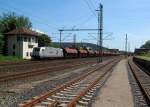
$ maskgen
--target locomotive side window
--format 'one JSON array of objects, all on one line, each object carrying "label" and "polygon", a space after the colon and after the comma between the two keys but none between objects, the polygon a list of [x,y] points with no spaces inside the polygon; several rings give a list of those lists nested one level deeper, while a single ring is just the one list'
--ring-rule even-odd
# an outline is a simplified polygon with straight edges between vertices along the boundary
[{"label": "locomotive side window", "polygon": [[58,54],[58,50],[56,50],[56,54]]},{"label": "locomotive side window", "polygon": [[40,51],[40,48],[35,48],[35,51],[38,51],[36,52]]}]

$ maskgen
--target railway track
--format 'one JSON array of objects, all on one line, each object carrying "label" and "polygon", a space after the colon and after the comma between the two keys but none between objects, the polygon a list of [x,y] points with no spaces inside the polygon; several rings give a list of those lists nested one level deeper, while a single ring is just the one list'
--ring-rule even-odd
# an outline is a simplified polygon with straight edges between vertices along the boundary
[{"label": "railway track", "polygon": [[[53,90],[40,96],[35,97],[31,100],[25,102],[19,105],[21,107],[76,107],[84,107],[90,104],[91,101],[96,92],[104,83],[106,79],[110,74],[114,65],[121,59],[114,59],[104,64],[100,67],[98,64],[93,67],[91,71],[90,69],[89,72],[78,77],[62,85],[57,87]],[[101,71],[98,70],[102,69],[101,70]]]},{"label": "railway track", "polygon": [[[140,90],[136,90],[138,91],[136,92],[141,91],[144,97],[142,97],[141,95],[137,96],[141,99],[138,101],[142,104],[140,105],[146,106],[146,105],[150,106],[150,76],[139,68],[132,60],[132,59],[131,57],[128,61],[128,64],[136,81],[138,85],[140,88]],[[146,104],[142,103],[145,101],[148,103]]]},{"label": "railway track", "polygon": [[[0,73],[0,83],[3,82],[7,82],[13,80],[19,79],[23,79],[27,77],[30,77],[44,74],[51,73],[49,72],[64,70],[70,68],[81,66],[89,64],[92,64],[96,62],[96,61],[93,60],[87,61],[87,59],[81,60],[75,60],[75,62],[73,58],[73,60],[70,60],[66,59],[68,60],[63,63],[61,61],[60,64],[55,62],[53,64],[49,63],[48,66],[39,67],[39,66],[35,68],[37,69],[29,69],[28,65],[27,67],[23,67],[25,68],[25,70],[21,70],[19,73],[18,71],[14,72],[11,71],[13,68],[10,68],[8,73],[4,72],[5,73]],[[39,62],[43,65],[46,63]],[[18,69],[17,66],[15,68]],[[31,65],[34,66],[34,64]],[[28,71],[27,69],[28,67]]]},{"label": "railway track", "polygon": [[148,71],[148,70],[144,68],[139,64],[135,61],[133,59],[133,61],[139,68],[150,76],[150,71]]},{"label": "railway track", "polygon": [[75,62],[66,64],[66,63],[61,65],[57,65],[44,68],[40,68],[36,70],[32,70],[27,72],[16,73],[9,75],[0,76],[0,82],[7,82],[11,80],[22,79],[22,78],[31,77],[43,74],[49,73],[51,71],[57,71],[66,69],[75,67],[85,65],[95,63],[93,61],[89,62],[85,61],[77,63]]},{"label": "railway track", "polygon": [[[46,68],[52,66],[56,66],[64,64],[73,63],[71,64],[75,63],[88,61],[87,62],[95,61],[96,63],[96,58],[84,59],[84,58],[82,59],[73,59],[59,60],[47,61],[33,62],[32,64],[32,61],[29,62],[25,64],[20,63],[22,64],[14,64],[5,66],[1,66],[0,69],[0,76],[3,76],[17,73],[26,72],[33,70],[34,70],[42,68]],[[104,58],[107,59],[109,58]]]},{"label": "railway track", "polygon": [[45,63],[52,64],[61,63],[65,61],[66,62],[71,62],[72,60],[76,61],[83,60],[92,59],[90,58],[85,58],[87,59],[81,58],[83,59],[79,58],[81,59],[77,58],[75,59],[53,59],[49,60],[51,59],[47,60],[32,60],[28,61],[16,62],[0,63],[0,68],[9,67],[16,67],[28,65],[35,64],[40,64],[44,63],[47,64]]},{"label": "railway track", "polygon": [[[29,65],[34,64],[43,64],[41,63],[48,64],[46,63],[51,64],[58,64],[66,62],[67,63],[74,61],[75,62],[82,61],[93,60],[91,59],[96,60],[96,57],[92,57],[90,58],[82,58],[68,59],[58,59],[44,60],[33,60],[29,61],[17,62],[12,62],[4,63],[0,63],[0,68],[8,68],[17,67]],[[113,58],[113,56],[109,56],[109,58]],[[105,59],[108,57],[103,57]]]}]

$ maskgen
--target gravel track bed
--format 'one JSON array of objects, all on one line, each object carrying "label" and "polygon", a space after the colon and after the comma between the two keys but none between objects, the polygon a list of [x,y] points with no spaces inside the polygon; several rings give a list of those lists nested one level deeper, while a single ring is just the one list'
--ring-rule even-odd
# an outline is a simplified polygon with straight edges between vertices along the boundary
[{"label": "gravel track bed", "polygon": [[0,107],[17,107],[18,103],[19,103],[25,100],[33,98],[35,96],[40,95],[38,94],[46,92],[56,87],[57,86],[62,84],[78,76],[87,72],[87,68],[90,66],[87,67],[84,67],[77,70],[75,70],[69,73],[68,72],[61,75],[53,76],[49,76],[49,78],[52,78],[46,81],[42,82],[37,85],[37,83],[34,87],[34,83],[32,86],[28,86],[24,84],[26,88],[27,87],[29,87],[24,90],[18,91],[14,92],[16,91],[6,91],[0,92],[1,95],[0,100]]},{"label": "gravel track bed", "polygon": [[3,89],[4,90],[5,89],[6,90],[16,86],[17,85],[24,84],[32,82],[41,81],[47,78],[51,78],[55,76],[62,75],[66,73],[70,73],[74,70],[81,68],[85,66],[89,66],[91,64],[85,65],[86,64],[78,66],[77,66],[70,68],[62,70],[51,71],[51,69],[49,73],[46,73],[41,75],[37,75],[32,77],[28,77],[24,78],[11,81],[7,82],[5,82],[1,83],[1,89],[0,90]]},{"label": "gravel track bed", "polygon": [[0,62],[0,68],[9,67],[17,66],[21,66],[33,64],[40,64],[44,62],[44,63],[48,62],[49,63],[60,63],[66,61],[70,61],[75,60],[73,61],[81,60],[85,60],[89,59],[87,60],[92,59],[96,59],[94,58],[90,57],[92,58],[84,58],[80,59],[82,58],[68,59],[43,59],[39,60],[41,59],[37,60],[27,60],[19,62],[10,62],[4,63]]},{"label": "gravel track bed", "polygon": [[[17,107],[18,103],[19,103],[25,100],[33,98],[33,96],[37,96],[42,93],[47,92],[47,91],[52,89],[59,85],[63,84],[63,83],[68,81],[82,74],[86,73],[89,66],[87,65],[86,67],[80,66],[80,69],[74,68],[66,70],[58,71],[60,72],[55,72],[55,71],[50,73],[46,75],[42,75],[31,78],[27,78],[24,80],[14,81],[8,84],[1,85],[0,90],[0,107]],[[107,59],[111,59],[109,58],[105,58],[105,60]],[[75,69],[77,70],[74,70]]]},{"label": "gravel track bed", "polygon": [[144,96],[139,86],[138,85],[137,81],[136,81],[134,76],[133,75],[131,70],[130,69],[128,64],[126,64],[127,66],[128,72],[128,76],[131,88],[133,96],[134,103],[134,107],[148,107],[148,105],[144,98]]},{"label": "gravel track bed", "polygon": [[23,64],[21,64],[8,66],[0,67],[0,74],[1,76],[8,75],[21,72],[26,72],[31,70],[35,70],[39,68],[39,69],[42,68],[50,67],[53,66],[51,67],[61,65],[63,64],[61,63],[65,64],[72,63],[72,64],[74,63],[88,61],[94,61],[97,59],[95,58],[90,58],[86,59],[82,58],[84,59],[67,59],[63,61],[64,60],[54,60],[54,62],[52,61],[42,61],[37,63],[33,62],[35,63]]}]

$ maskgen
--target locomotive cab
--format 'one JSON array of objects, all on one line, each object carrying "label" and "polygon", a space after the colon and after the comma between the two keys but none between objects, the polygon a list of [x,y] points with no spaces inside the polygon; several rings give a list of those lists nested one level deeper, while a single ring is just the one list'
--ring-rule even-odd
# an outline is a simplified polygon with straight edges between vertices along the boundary
[{"label": "locomotive cab", "polygon": [[39,59],[41,55],[41,50],[44,51],[46,49],[39,47],[35,47],[34,49],[33,47],[32,57],[35,59]]}]

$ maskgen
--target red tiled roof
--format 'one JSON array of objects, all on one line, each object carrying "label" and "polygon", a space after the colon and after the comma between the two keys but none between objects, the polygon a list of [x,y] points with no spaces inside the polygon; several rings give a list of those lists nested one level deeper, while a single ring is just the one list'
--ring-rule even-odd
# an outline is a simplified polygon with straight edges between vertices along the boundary
[{"label": "red tiled roof", "polygon": [[7,35],[24,35],[35,36],[39,36],[40,34],[36,32],[29,29],[23,28],[21,29],[16,29],[11,31],[7,33],[4,34]]}]

